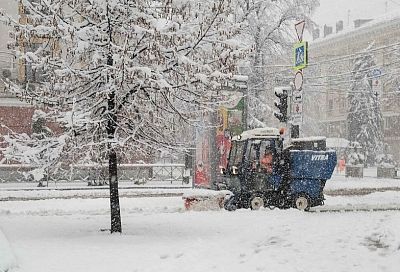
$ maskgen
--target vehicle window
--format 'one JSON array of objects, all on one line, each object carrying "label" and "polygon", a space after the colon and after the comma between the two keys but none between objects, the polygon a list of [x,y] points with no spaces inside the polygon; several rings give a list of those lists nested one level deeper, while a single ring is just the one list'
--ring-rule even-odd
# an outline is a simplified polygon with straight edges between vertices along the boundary
[{"label": "vehicle window", "polygon": [[259,146],[259,145],[260,144],[252,142],[254,143],[249,144],[247,149],[246,154],[247,157],[249,162],[252,162],[257,161]]},{"label": "vehicle window", "polygon": [[275,154],[275,150],[273,144],[273,142],[268,140],[269,141],[264,141],[260,144],[260,148],[259,157],[261,171],[265,173],[270,174],[273,172],[273,165]]},{"label": "vehicle window", "polygon": [[264,140],[266,141],[262,141],[260,147],[260,155],[259,153],[260,159],[259,157],[260,161],[267,150],[267,152],[269,151],[273,153],[274,153],[274,148],[271,141],[269,140]]},{"label": "vehicle window", "polygon": [[231,149],[229,155],[229,165],[228,165],[229,167],[233,165],[234,165],[235,157],[236,153],[236,149],[237,143],[238,142],[234,141],[232,143]]},{"label": "vehicle window", "polygon": [[234,164],[232,165],[238,166],[240,163],[241,165],[243,152],[245,144],[245,143],[244,141],[242,142],[237,142],[236,147],[236,152],[234,160]]}]

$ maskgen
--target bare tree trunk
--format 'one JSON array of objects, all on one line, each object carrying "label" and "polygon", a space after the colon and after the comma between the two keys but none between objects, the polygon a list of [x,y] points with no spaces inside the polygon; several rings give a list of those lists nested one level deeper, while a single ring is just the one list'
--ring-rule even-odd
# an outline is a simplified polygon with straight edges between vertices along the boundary
[{"label": "bare tree trunk", "polygon": [[[109,94],[108,101],[108,121],[107,125],[108,145],[109,174],[110,199],[111,217],[111,233],[118,232],[122,233],[119,199],[118,185],[117,164],[117,156],[116,151],[113,146],[113,142],[115,138],[115,134],[117,122],[117,117],[115,111],[116,106],[115,103],[115,92],[113,91]],[[113,60],[111,55],[108,57],[107,64],[111,66],[113,65]]]},{"label": "bare tree trunk", "polygon": [[110,197],[111,219],[111,233],[118,232],[122,233],[121,220],[120,212],[119,195],[118,187],[117,164],[117,158],[116,151],[109,145],[109,175]]}]

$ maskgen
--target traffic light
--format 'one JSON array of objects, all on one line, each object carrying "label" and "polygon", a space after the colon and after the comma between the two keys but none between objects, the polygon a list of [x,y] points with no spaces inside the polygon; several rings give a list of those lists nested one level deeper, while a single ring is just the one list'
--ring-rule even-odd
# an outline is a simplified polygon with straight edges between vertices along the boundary
[{"label": "traffic light", "polygon": [[288,118],[288,91],[287,89],[279,88],[275,88],[274,93],[275,91],[275,96],[279,98],[279,100],[276,100],[274,104],[278,108],[279,112],[274,112],[275,117],[281,122],[287,122]]}]

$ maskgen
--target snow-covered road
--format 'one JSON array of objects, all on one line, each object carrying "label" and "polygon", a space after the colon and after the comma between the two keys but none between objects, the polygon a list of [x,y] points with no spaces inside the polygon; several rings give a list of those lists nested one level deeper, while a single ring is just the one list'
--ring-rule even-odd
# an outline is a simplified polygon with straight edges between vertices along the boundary
[{"label": "snow-covered road", "polygon": [[[201,212],[185,211],[182,198],[179,194],[189,189],[166,190],[171,193],[169,197],[154,197],[166,189],[142,190],[135,191],[140,197],[121,197],[121,207],[123,235],[109,235],[109,200],[102,195],[106,190],[55,191],[51,190],[27,191],[16,191],[0,190],[0,198],[4,200],[11,195],[22,197],[24,201],[0,201],[0,234],[2,241],[8,241],[11,246],[0,245],[0,264],[7,261],[18,264],[11,272],[54,272],[151,271],[230,271],[319,271],[349,271],[372,272],[381,271],[398,272],[400,265],[400,211],[324,212],[307,213],[294,210],[270,210],[206,211]],[[327,195],[324,209],[347,209],[375,207],[400,207],[400,191],[385,191],[362,195]],[[398,180],[380,180],[369,178],[350,180],[337,176],[327,183],[326,190],[400,187]],[[44,200],[27,200],[35,196],[44,196]],[[152,191],[153,197],[145,196]]]},{"label": "snow-covered road", "polygon": [[176,197],[160,198],[121,198],[123,235],[112,235],[100,229],[109,229],[109,204],[107,199],[59,199],[35,201],[11,201],[1,203],[0,226],[10,243],[17,260],[18,267],[14,271],[44,272],[51,271],[202,271],[285,271],[397,271],[400,264],[400,212],[306,213],[295,210],[270,210],[264,209],[259,211],[241,210],[234,212],[221,211],[189,212],[184,211],[181,198]]},{"label": "snow-covered road", "polygon": [[[264,209],[259,211],[241,210],[234,212],[220,211],[190,212],[184,211],[181,197],[147,197],[143,198],[121,198],[123,235],[112,235],[100,229],[109,229],[109,203],[107,199],[53,199],[33,201],[7,201],[0,204],[0,227],[9,241],[17,260],[18,268],[12,270],[21,272],[76,271],[231,271],[363,271],[398,271],[400,264],[400,212],[307,213],[294,210],[270,210]],[[400,201],[394,191],[359,197],[357,201],[366,203],[386,198],[388,202]],[[336,200],[350,202],[355,198],[343,197],[343,199],[332,198],[327,200],[327,205],[334,205]]]}]

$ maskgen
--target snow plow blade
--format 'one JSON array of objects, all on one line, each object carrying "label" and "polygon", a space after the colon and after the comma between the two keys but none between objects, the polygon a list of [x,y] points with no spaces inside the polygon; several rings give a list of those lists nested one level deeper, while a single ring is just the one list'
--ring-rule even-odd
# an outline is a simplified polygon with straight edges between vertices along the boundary
[{"label": "snow plow blade", "polygon": [[229,191],[220,191],[204,190],[200,189],[198,190],[194,190],[190,193],[185,193],[182,198],[184,202],[185,209],[189,211],[206,211],[210,210],[214,211],[222,209],[224,206],[225,199],[230,197],[233,194]]}]

